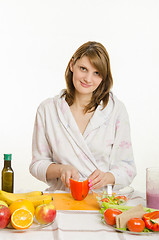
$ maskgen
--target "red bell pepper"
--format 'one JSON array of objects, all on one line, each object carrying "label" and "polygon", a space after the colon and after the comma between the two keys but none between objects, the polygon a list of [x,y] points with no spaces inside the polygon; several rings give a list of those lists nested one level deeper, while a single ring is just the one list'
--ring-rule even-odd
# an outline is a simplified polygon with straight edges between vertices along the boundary
[{"label": "red bell pepper", "polygon": [[72,196],[74,199],[79,201],[82,200],[88,195],[89,191],[88,179],[82,182],[74,180],[75,179],[70,178],[70,188]]},{"label": "red bell pepper", "polygon": [[153,212],[147,213],[143,215],[143,219],[145,223],[145,226],[149,229],[153,231],[159,231],[159,211],[155,211]]}]

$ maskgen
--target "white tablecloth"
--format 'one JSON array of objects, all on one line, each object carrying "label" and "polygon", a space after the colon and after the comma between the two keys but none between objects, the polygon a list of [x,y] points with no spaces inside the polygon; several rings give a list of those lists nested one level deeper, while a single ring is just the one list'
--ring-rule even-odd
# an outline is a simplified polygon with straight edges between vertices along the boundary
[{"label": "white tablecloth", "polygon": [[[55,222],[51,225],[45,228],[38,230],[34,231],[18,232],[0,230],[0,240],[41,240],[39,239],[48,240],[97,240],[101,239],[114,240],[132,240],[136,239],[145,240],[159,240],[159,233],[155,233],[147,235],[133,235],[126,233],[121,233],[116,231],[111,227],[105,225],[101,223],[101,216],[98,211],[57,211],[57,216]],[[132,199],[128,204],[133,206],[140,203],[145,206],[145,195],[138,192],[134,192]]]}]

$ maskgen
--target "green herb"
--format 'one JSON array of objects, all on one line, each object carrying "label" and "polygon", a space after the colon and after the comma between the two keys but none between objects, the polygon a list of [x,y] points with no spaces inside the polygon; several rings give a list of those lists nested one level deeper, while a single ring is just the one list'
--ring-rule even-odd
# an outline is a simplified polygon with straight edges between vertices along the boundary
[{"label": "green herb", "polygon": [[[123,231],[130,231],[126,228],[116,228],[115,226],[115,229]],[[153,232],[151,231],[145,227],[143,231],[141,231],[146,233],[147,232]]]},{"label": "green herb", "polygon": [[153,232],[151,231],[147,228],[145,227],[143,231],[144,232]]},{"label": "green herb", "polygon": [[[112,204],[105,202],[104,201],[101,205],[100,213],[103,214],[105,210],[109,208],[118,209],[124,212],[125,211],[129,210],[130,209],[134,207],[132,206],[120,205]],[[157,211],[157,209],[148,208],[144,207],[144,211],[146,212],[150,212]]]},{"label": "green herb", "polygon": [[127,228],[116,228],[115,226],[115,229],[123,231],[127,231]]}]

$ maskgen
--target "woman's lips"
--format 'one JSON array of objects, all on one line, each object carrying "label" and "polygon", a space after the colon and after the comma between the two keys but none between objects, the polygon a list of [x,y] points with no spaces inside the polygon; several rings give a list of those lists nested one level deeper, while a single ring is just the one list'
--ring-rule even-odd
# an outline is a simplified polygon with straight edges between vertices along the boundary
[{"label": "woman's lips", "polygon": [[91,85],[81,82],[80,82],[83,87],[87,88],[91,87]]}]

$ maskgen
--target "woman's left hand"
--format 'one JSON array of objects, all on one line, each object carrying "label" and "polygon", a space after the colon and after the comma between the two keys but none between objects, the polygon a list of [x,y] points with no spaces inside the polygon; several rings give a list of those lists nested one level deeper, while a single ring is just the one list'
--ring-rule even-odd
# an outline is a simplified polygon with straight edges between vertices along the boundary
[{"label": "woman's left hand", "polygon": [[115,179],[114,175],[110,172],[104,172],[98,169],[97,169],[89,176],[88,180],[89,178],[89,185],[90,189],[97,189],[103,187],[108,184],[113,184],[115,183]]}]

